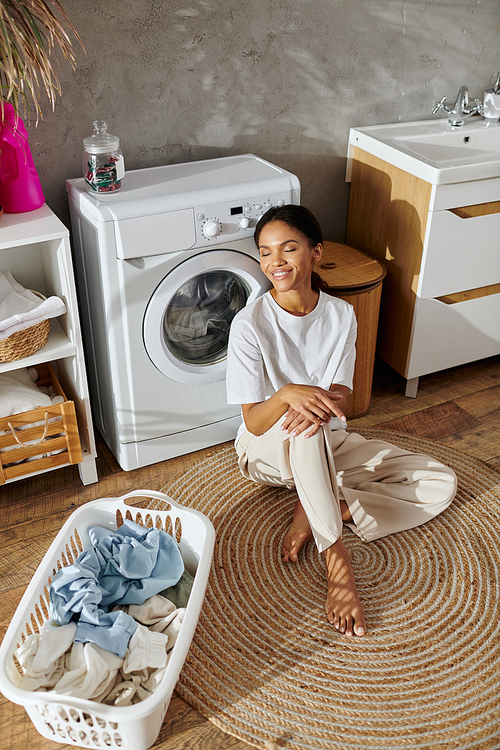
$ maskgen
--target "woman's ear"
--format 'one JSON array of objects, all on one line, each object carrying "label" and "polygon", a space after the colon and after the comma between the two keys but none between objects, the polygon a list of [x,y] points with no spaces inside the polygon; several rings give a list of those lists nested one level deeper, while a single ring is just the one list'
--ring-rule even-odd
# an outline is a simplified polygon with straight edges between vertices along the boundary
[{"label": "woman's ear", "polygon": [[317,263],[322,257],[323,253],[323,245],[320,243],[313,248],[312,255],[312,257],[313,263]]}]

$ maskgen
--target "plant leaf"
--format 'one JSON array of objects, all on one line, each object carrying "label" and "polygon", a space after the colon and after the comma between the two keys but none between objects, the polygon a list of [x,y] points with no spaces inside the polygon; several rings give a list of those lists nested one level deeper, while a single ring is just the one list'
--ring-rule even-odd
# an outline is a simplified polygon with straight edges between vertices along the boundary
[{"label": "plant leaf", "polygon": [[[0,85],[5,93],[4,98],[10,100],[18,112],[20,98],[24,101],[25,109],[28,103],[27,92],[33,101],[38,121],[42,115],[39,99],[41,82],[53,109],[55,105],[56,95],[61,93],[60,83],[50,59],[56,45],[75,70],[76,62],[68,30],[73,34],[84,50],[83,44],[76,30],[69,20],[60,0],[0,0]],[[1,106],[1,116],[3,121],[3,106]]]}]

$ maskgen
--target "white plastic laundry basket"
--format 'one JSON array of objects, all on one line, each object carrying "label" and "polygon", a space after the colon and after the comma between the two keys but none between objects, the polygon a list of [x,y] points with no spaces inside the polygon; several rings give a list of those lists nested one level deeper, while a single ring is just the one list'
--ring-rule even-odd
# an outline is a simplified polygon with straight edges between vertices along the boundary
[{"label": "white plastic laundry basket", "polygon": [[[215,536],[211,522],[198,511],[183,507],[163,493],[146,490],[138,490],[118,498],[100,499],[83,505],[69,517],[47,552],[20,602],[0,648],[0,689],[6,698],[19,705],[23,705],[39,733],[52,741],[83,747],[146,750],[154,743],[158,735],[176,683],[191,643],[204,598],[212,558]],[[18,645],[31,633],[38,631],[48,616],[50,582],[57,570],[74,562],[81,551],[91,545],[88,533],[89,526],[98,525],[114,531],[128,518],[142,526],[159,528],[171,534],[178,544],[187,570],[195,577],[193,586],[178,637],[170,655],[164,678],[154,693],[142,702],[125,707],[116,707],[51,692],[32,692],[18,688],[9,678]],[[129,498],[143,497],[166,501],[171,509],[162,511],[134,507],[124,502]]]}]

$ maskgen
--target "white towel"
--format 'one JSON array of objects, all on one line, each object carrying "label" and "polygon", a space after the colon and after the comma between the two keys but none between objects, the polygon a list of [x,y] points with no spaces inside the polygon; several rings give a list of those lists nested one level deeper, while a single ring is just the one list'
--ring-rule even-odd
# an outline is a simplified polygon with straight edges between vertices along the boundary
[{"label": "white towel", "polygon": [[10,272],[0,273],[0,340],[4,340],[17,331],[22,331],[47,319],[61,315],[66,311],[65,303],[56,295],[43,300],[30,291],[21,286],[14,278]]},{"label": "white towel", "polygon": [[0,417],[6,417],[35,409],[42,406],[49,406],[53,403],[50,396],[39,389],[34,381],[38,376],[37,372],[35,368],[23,368],[0,374]]}]

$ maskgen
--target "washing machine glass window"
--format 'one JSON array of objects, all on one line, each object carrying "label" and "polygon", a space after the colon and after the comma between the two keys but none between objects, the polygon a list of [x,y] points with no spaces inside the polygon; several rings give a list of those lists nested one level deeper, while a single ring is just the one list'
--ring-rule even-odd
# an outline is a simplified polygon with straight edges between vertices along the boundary
[{"label": "washing machine glass window", "polygon": [[226,356],[230,325],[234,317],[246,304],[251,290],[245,280],[230,272],[218,270],[200,274],[189,280],[179,288],[169,303],[164,316],[163,329],[165,343],[169,350],[183,362],[194,365],[204,365],[218,362]]},{"label": "washing machine glass window", "polygon": [[[145,351],[159,371],[176,382],[201,384],[224,380],[228,340],[230,325],[237,312],[269,289],[270,283],[261,270],[257,257],[228,247],[196,254],[181,262],[165,276],[155,289],[146,307],[143,322],[143,332]],[[242,240],[237,244],[249,252],[257,253],[253,241]]]}]

